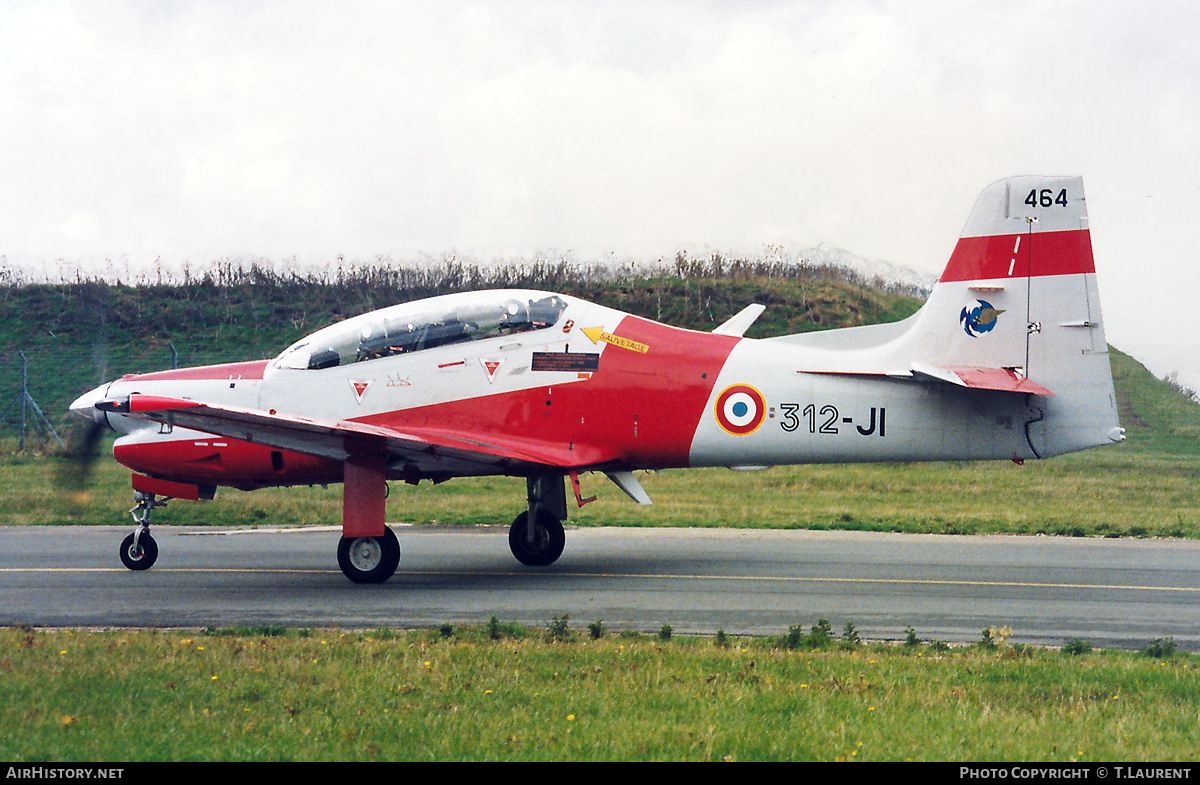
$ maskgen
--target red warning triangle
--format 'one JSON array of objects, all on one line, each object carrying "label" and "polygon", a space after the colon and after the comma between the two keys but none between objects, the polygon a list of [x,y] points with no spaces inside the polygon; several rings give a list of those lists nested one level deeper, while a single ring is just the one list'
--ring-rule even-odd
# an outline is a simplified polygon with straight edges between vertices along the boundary
[{"label": "red warning triangle", "polygon": [[358,402],[361,403],[362,398],[366,391],[370,386],[374,380],[356,380],[350,379],[349,383],[354,391]]},{"label": "red warning triangle", "polygon": [[504,363],[504,359],[494,359],[480,358],[480,362],[488,376],[489,383],[493,382],[496,374],[501,365]]}]

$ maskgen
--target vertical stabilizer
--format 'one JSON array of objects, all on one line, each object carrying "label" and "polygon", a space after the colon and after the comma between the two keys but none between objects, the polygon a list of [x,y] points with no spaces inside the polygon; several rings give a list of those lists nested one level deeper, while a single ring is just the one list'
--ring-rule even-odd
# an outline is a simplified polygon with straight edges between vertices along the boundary
[{"label": "vertical stabilizer", "polygon": [[1014,177],[990,185],[980,196],[946,267],[904,341],[915,365],[949,370],[957,374],[992,373],[1001,368],[1054,394],[1030,396],[1033,414],[1025,427],[1032,450],[1042,457],[1121,440],[1112,380],[1100,309],[1082,179],[1077,177]]}]

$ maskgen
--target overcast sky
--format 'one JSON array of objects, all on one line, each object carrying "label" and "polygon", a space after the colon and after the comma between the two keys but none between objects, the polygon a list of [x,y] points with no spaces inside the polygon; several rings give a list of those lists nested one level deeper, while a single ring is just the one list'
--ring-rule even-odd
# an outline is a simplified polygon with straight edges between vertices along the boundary
[{"label": "overcast sky", "polygon": [[1192,2],[884,0],[695,2],[405,2],[0,1],[0,262],[42,273],[111,258],[122,270],[162,260],[201,268],[216,259],[253,257],[313,264],[458,255],[482,260],[568,254],[579,261],[671,258],[677,248],[758,254],[773,246],[794,253],[823,244],[932,278],[940,272],[978,194],[987,184],[1013,174],[1082,174],[1086,187],[1108,339],[1161,374],[1172,371],[1200,390],[1200,338],[1176,314],[1200,293],[1195,251],[1200,241],[1200,12]]}]

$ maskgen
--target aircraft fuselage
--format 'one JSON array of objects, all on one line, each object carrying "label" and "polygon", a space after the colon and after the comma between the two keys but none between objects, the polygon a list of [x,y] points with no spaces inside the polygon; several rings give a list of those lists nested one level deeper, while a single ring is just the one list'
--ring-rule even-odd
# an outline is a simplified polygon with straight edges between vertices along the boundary
[{"label": "aircraft fuselage", "polygon": [[[319,369],[284,368],[262,361],[127,376],[80,399],[119,398],[135,393],[192,399],[327,421],[355,421],[419,435],[430,429],[487,442],[535,436],[577,456],[578,469],[649,469],[864,461],[1034,458],[1024,426],[1038,416],[1021,395],[914,384],[905,380],[804,371],[814,365],[806,350],[764,341],[679,329],[560,295],[568,305],[557,324],[538,330]],[[115,458],[134,471],[177,481],[238,487],[340,482],[343,468],[337,458],[159,424],[108,413],[108,424],[125,434],[116,445]],[[432,456],[389,466],[389,476],[414,481],[460,474],[504,473],[504,466],[465,467]],[[583,332],[584,327],[601,329],[596,343]]]}]

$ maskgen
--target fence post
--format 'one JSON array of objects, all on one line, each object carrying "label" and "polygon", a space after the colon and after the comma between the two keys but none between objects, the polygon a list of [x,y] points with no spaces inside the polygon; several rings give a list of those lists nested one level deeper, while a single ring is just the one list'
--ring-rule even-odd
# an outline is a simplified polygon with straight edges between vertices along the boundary
[{"label": "fence post", "polygon": [[35,419],[43,424],[59,444],[65,450],[65,444],[28,391],[27,382],[27,358],[23,351],[19,351],[21,362],[21,388],[19,393],[0,416],[0,420],[4,419],[13,405],[19,401],[21,415],[19,445],[18,451],[23,453],[24,449],[28,418],[27,411],[32,408]]}]

